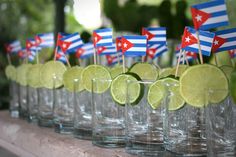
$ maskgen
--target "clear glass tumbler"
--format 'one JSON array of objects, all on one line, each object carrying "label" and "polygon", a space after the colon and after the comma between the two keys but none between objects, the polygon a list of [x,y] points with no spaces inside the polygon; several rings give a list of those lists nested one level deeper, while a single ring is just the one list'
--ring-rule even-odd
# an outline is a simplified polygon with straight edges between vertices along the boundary
[{"label": "clear glass tumbler", "polygon": [[24,119],[28,119],[28,109],[27,94],[27,86],[19,85],[19,96],[20,112],[20,117]]},{"label": "clear glass tumbler", "polygon": [[[206,129],[206,124],[205,107],[200,108],[201,107],[195,107],[190,105],[186,103],[182,108],[173,111],[168,109],[170,100],[174,103],[176,99],[171,99],[176,93],[169,90],[171,86],[180,86],[177,84],[164,84],[167,88],[167,95],[164,103],[166,107],[163,109],[165,110],[164,117],[164,123],[163,127],[164,133],[164,141],[165,149],[172,153],[176,156],[206,156],[207,152]],[[205,96],[203,93],[203,99]],[[197,97],[192,99],[198,99]],[[205,104],[201,105],[205,106]]]},{"label": "clear glass tumbler", "polygon": [[53,94],[53,89],[41,88],[39,88],[39,102],[38,119],[38,124],[39,126],[48,127],[53,127],[53,98],[54,92]]},{"label": "clear glass tumbler", "polygon": [[29,112],[28,121],[33,123],[37,123],[38,119],[38,115],[39,101],[39,95],[38,90],[40,89],[36,88],[35,88],[28,86],[28,110]]},{"label": "clear glass tumbler", "polygon": [[99,87],[104,84],[110,84],[112,80],[96,79],[95,78],[92,82],[92,106],[93,104],[92,117],[93,126],[92,135],[92,142],[93,144],[98,146],[111,148],[118,147],[124,147],[125,145],[125,107],[114,102],[111,95],[110,90],[111,89],[107,89],[104,93],[97,92]]},{"label": "clear glass tumbler", "polygon": [[74,109],[74,92],[70,92],[63,87],[61,88],[54,89],[54,97],[53,112],[54,122],[55,132],[63,134],[71,134],[73,133]]},{"label": "clear glass tumbler", "polygon": [[11,117],[15,118],[19,118],[19,94],[18,96],[19,90],[18,92],[19,88],[19,84],[14,81],[10,81],[9,91],[10,93],[9,92],[10,98],[10,106],[9,108]]},{"label": "clear glass tumbler", "polygon": [[[207,134],[207,138],[208,154],[209,157],[235,157],[236,155],[236,104],[232,104],[234,103],[229,95],[225,100],[219,103],[209,104],[206,109]],[[214,92],[219,92],[220,95],[221,89],[220,91],[216,91]]]},{"label": "clear glass tumbler", "polygon": [[86,139],[91,140],[92,138],[92,109],[91,96],[91,92],[86,91],[88,90],[83,90],[83,91],[76,93],[75,94],[74,114],[74,132],[73,130],[74,137],[82,139]]},{"label": "clear glass tumbler", "polygon": [[[153,82],[139,81],[128,81],[127,92],[127,102],[125,108],[126,137],[126,152],[127,152],[131,154],[136,154],[142,156],[162,156],[164,150],[163,141],[163,114],[164,112],[162,103],[157,109],[153,109],[149,104],[147,99],[147,95],[149,88],[149,87],[152,83]],[[129,99],[129,93],[130,89],[129,89],[134,83],[138,83],[145,88],[143,92],[144,94],[141,99],[137,104],[130,104]]]}]

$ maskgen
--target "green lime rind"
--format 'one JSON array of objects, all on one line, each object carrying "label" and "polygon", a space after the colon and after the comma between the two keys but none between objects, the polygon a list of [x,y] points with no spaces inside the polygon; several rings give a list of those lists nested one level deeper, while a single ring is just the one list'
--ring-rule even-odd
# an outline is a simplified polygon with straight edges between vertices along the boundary
[{"label": "green lime rind", "polygon": [[20,65],[17,69],[17,78],[16,78],[18,83],[23,86],[27,86],[27,75],[28,69],[33,65],[31,64],[24,64]]},{"label": "green lime rind", "polygon": [[171,68],[164,68],[160,70],[159,73],[159,79],[167,77],[170,75],[172,75],[173,69]]},{"label": "green lime rind", "polygon": [[27,81],[29,86],[35,88],[39,88],[41,87],[40,74],[41,66],[42,68],[43,64],[35,64],[30,67],[29,68],[27,72]]},{"label": "green lime rind", "polygon": [[[187,70],[189,66],[187,65],[179,65],[177,73],[177,75],[175,76],[179,77]],[[172,75],[175,75],[176,71],[176,67],[173,67],[172,70]]]},{"label": "green lime rind", "polygon": [[134,64],[130,67],[129,72],[136,73],[142,80],[149,81],[153,81],[157,80],[158,76],[158,71],[156,66],[152,64],[146,63],[136,63]]},{"label": "green lime rind", "polygon": [[125,105],[127,101],[126,102],[127,94],[127,85],[128,81],[130,81],[128,89],[129,89],[128,94],[129,92],[129,103],[133,105],[133,104],[137,104],[139,99],[140,99],[140,96],[142,96],[141,89],[142,88],[141,85],[138,81],[138,80],[134,74],[130,73],[122,74],[118,76],[114,79],[112,81],[111,85],[110,92],[114,101],[118,103],[120,105]]},{"label": "green lime rind", "polygon": [[64,64],[58,61],[50,61],[46,63],[41,67],[40,74],[41,85],[46,88],[50,89],[57,88],[61,87],[63,84],[63,75],[67,68],[66,67]]},{"label": "green lime rind", "polygon": [[234,68],[231,66],[227,65],[223,65],[219,67],[225,74],[228,80],[230,81],[231,75],[232,71],[233,73]]},{"label": "green lime rind", "polygon": [[8,65],[5,69],[5,73],[7,78],[13,81],[15,81],[17,76],[16,68],[12,65]]},{"label": "green lime rind", "polygon": [[[218,103],[224,100],[228,95],[229,85],[228,80],[223,71],[217,67],[213,65],[208,64],[205,64],[201,65],[197,65],[190,67],[181,75],[180,80],[180,91],[181,95],[187,103],[188,104],[194,107],[203,107],[209,104],[210,103]],[[223,92],[218,92],[220,90]]]},{"label": "green lime rind", "polygon": [[[83,69],[81,76],[83,86],[87,91],[92,92],[92,80],[94,79],[98,79],[111,80],[111,76],[109,70],[108,72],[107,68],[101,65],[90,65]],[[107,81],[106,83],[102,84],[97,86],[95,93],[102,93],[108,90],[110,86],[110,82]]]},{"label": "green lime rind", "polygon": [[148,91],[147,99],[150,106],[154,109],[158,109],[161,105],[161,104],[167,95],[168,90],[170,93],[168,96],[168,108],[170,111],[174,111],[179,109],[183,107],[185,105],[185,101],[184,100],[180,94],[179,85],[179,81],[175,79],[167,77],[160,80],[158,80],[151,85]]},{"label": "green lime rind", "polygon": [[234,104],[236,104],[236,70],[235,70],[231,73],[230,82],[230,94],[233,100]]},{"label": "green lime rind", "polygon": [[83,68],[78,66],[74,66],[74,67],[69,68],[64,72],[63,77],[63,82],[64,86],[68,91],[73,92],[79,92],[83,90],[84,90],[84,88],[81,82],[81,76],[83,69]]},{"label": "green lime rind", "polygon": [[[116,76],[117,76],[123,73],[123,66],[119,65],[114,67],[113,66],[110,70],[110,73],[113,80]],[[129,71],[128,70],[125,66],[125,72]]]}]

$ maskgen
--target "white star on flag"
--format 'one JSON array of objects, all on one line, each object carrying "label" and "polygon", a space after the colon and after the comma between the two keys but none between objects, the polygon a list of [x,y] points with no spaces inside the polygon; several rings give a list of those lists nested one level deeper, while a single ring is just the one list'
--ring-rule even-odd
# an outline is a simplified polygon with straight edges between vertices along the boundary
[{"label": "white star on flag", "polygon": [[97,37],[95,37],[95,42],[97,42]]},{"label": "white star on flag", "polygon": [[185,42],[188,42],[189,44],[190,40],[189,35],[186,39],[185,37]]},{"label": "white star on flag", "polygon": [[214,43],[214,45],[218,45],[219,43],[219,41],[215,40]]},{"label": "white star on flag", "polygon": [[126,48],[127,47],[127,43],[124,43],[124,47]]},{"label": "white star on flag", "polygon": [[201,21],[202,21],[202,16],[200,16],[199,14],[195,17],[198,22]]},{"label": "white star on flag", "polygon": [[66,44],[63,44],[63,48],[66,48]]}]

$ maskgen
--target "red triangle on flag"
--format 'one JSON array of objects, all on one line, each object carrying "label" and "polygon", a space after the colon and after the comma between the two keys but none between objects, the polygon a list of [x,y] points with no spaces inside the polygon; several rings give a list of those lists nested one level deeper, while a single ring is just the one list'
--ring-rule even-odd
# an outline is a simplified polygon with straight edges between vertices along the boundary
[{"label": "red triangle on flag", "polygon": [[123,48],[122,47],[121,39],[116,38],[116,45],[117,51],[119,51]]},{"label": "red triangle on flag", "polygon": [[106,58],[109,65],[112,64],[113,58],[112,56],[108,55],[106,55]]},{"label": "red triangle on flag", "polygon": [[182,37],[182,41],[181,48],[185,48],[187,46],[198,43],[197,37],[196,39],[188,30],[187,27],[185,27],[184,34]]},{"label": "red triangle on flag", "polygon": [[34,46],[31,42],[27,40],[26,43],[26,49],[29,49]]},{"label": "red triangle on flag", "polygon": [[57,52],[56,57],[57,60],[61,58],[62,56],[62,55],[58,53]]},{"label": "red triangle on flag", "polygon": [[102,37],[95,32],[93,32],[93,40],[95,47],[96,45],[102,38]]},{"label": "red triangle on flag", "polygon": [[153,48],[149,49],[148,49],[147,53],[150,58],[154,58],[155,54],[155,53],[157,49]]},{"label": "red triangle on flag", "polygon": [[80,48],[78,50],[77,48],[76,55],[75,53],[76,58],[80,58],[80,56],[86,51],[84,49]]},{"label": "red triangle on flag", "polygon": [[211,14],[204,12],[195,8],[191,8],[192,17],[195,29],[199,30],[198,29],[202,26],[201,25],[207,21],[211,16]]},{"label": "red triangle on flag", "polygon": [[36,45],[40,45],[38,44],[42,43],[42,39],[38,36],[36,36],[35,39]]},{"label": "red triangle on flag", "polygon": [[122,37],[121,41],[122,45],[122,52],[123,54],[129,49],[134,46],[133,45],[130,41],[129,41],[123,37]]},{"label": "red triangle on flag", "polygon": [[152,39],[155,35],[151,33],[147,30],[144,28],[142,30],[142,35],[143,35],[147,36],[147,40],[148,40]]},{"label": "red triangle on flag", "polygon": [[218,36],[215,36],[213,42],[212,51],[214,52],[218,51],[216,50],[219,49],[226,41],[227,40]]},{"label": "red triangle on flag", "polygon": [[99,56],[105,49],[106,51],[106,47],[104,46],[97,48],[97,52]]},{"label": "red triangle on flag", "polygon": [[59,45],[61,49],[65,54],[67,50],[71,44],[71,42],[68,42],[59,40]]}]

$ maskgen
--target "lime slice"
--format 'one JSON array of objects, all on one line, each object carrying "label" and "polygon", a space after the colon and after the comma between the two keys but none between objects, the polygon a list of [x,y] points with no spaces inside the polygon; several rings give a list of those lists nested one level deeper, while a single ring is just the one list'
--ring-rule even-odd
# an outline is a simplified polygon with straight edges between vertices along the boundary
[{"label": "lime slice", "polygon": [[53,88],[57,88],[63,85],[63,75],[66,70],[66,66],[62,63],[58,61],[50,61],[46,63],[45,63],[42,67],[40,71],[40,75],[41,85],[46,88],[53,89]]},{"label": "lime slice", "polygon": [[34,88],[38,88],[41,87],[40,78],[40,74],[41,66],[42,68],[43,64],[34,64],[36,65],[31,65],[33,66],[29,67],[27,74],[27,79],[28,85]]},{"label": "lime slice", "polygon": [[84,89],[82,83],[80,83],[81,81],[81,76],[83,68],[78,66],[73,66],[75,67],[72,67],[66,70],[64,74],[63,75],[63,83],[65,87],[68,91],[75,92],[73,91],[78,92],[79,92],[83,90]]},{"label": "lime slice", "polygon": [[[201,65],[198,65],[190,67],[181,75],[180,80],[180,92],[185,101],[190,105],[196,107],[203,107],[209,103],[218,103],[225,99],[228,94],[228,82],[227,78],[221,69],[213,65],[205,64]],[[211,90],[210,96],[209,94],[209,90]],[[220,95],[218,91],[221,90]]]},{"label": "lime slice", "polygon": [[[184,106],[185,102],[181,95],[180,96],[179,85],[179,81],[175,79],[169,78],[165,78],[155,82],[150,86],[147,97],[148,102],[153,109],[157,109],[161,104],[167,93],[166,89],[168,89],[170,93],[169,97],[168,108],[170,110],[177,110]],[[166,86],[167,88],[164,87]]]},{"label": "lime slice", "polygon": [[[118,66],[114,66],[116,67],[111,68],[110,72],[112,79],[113,79],[120,74],[124,73],[123,72],[123,66],[119,65]],[[127,68],[125,68],[125,72],[127,72]]]},{"label": "lime slice", "polygon": [[122,74],[118,76],[112,81],[110,91],[114,101],[121,105],[123,105],[126,103],[127,91],[127,80],[132,81],[132,82],[129,86],[129,103],[134,104],[132,103],[136,103],[139,99],[141,95],[142,96],[141,88],[141,84],[135,81],[138,81],[138,79],[130,74]]},{"label": "lime slice", "polygon": [[152,65],[154,64],[144,63],[136,63],[130,68],[129,72],[135,73],[143,80],[151,81],[155,81],[158,77],[158,72],[156,66]]},{"label": "lime slice", "polygon": [[16,80],[16,68],[12,65],[8,65],[5,70],[5,73],[7,78],[12,80]]},{"label": "lime slice", "polygon": [[28,69],[33,65],[29,64],[24,64],[20,65],[17,69],[17,81],[20,85],[25,86],[27,85],[27,75]]},{"label": "lime slice", "polygon": [[[111,80],[111,76],[109,71],[108,71],[106,67],[99,65],[88,65],[82,72],[81,77],[83,85],[83,86],[87,91],[91,92],[92,90],[92,80],[94,79],[98,79]],[[95,92],[98,93],[102,93],[106,91],[110,86],[110,84],[108,80],[106,83],[100,85],[100,86],[98,85]]]},{"label": "lime slice", "polygon": [[221,66],[220,68],[225,74],[228,80],[230,81],[231,74],[233,71],[234,70],[232,66],[226,65]]},{"label": "lime slice", "polygon": [[[179,65],[177,76],[178,77],[180,77],[185,71],[185,69],[186,71],[189,66],[187,65]],[[176,71],[176,67],[173,67],[172,70],[172,75],[175,75]]]},{"label": "lime slice", "polygon": [[164,78],[170,75],[172,75],[172,73],[173,69],[171,68],[164,68],[160,70],[159,75],[159,79],[162,78]]},{"label": "lime slice", "polygon": [[234,104],[236,104],[236,70],[234,70],[231,75],[230,82],[231,82],[230,87],[230,93],[232,97]]}]

